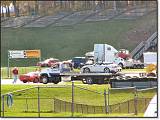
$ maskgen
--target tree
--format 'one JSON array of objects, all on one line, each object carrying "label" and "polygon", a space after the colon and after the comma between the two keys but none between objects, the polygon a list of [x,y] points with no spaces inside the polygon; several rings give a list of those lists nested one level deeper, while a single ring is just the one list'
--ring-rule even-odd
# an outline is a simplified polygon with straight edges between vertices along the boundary
[{"label": "tree", "polygon": [[38,6],[39,6],[38,0],[36,0],[35,3],[35,14],[37,15],[39,12]]},{"label": "tree", "polygon": [[16,4],[17,3],[16,0],[13,0],[14,9],[15,13],[15,16],[18,17],[19,15],[19,10],[17,9],[19,9]]},{"label": "tree", "polygon": [[2,10],[2,17],[4,17],[4,12],[3,14],[4,10],[3,12],[3,7],[7,8],[6,9],[6,16],[9,17],[10,17],[10,13],[9,6],[11,2],[12,1],[1,1],[2,7],[3,5]]}]

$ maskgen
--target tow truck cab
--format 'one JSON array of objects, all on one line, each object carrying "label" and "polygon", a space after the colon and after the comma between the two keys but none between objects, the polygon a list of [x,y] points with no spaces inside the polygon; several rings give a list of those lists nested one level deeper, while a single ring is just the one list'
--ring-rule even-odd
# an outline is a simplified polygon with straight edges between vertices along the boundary
[{"label": "tow truck cab", "polygon": [[45,84],[49,83],[49,82],[57,84],[57,83],[61,82],[61,78],[60,73],[64,73],[71,72],[71,68],[69,63],[60,62],[58,63],[53,65],[52,67],[44,69],[40,72],[40,82],[44,83]]}]

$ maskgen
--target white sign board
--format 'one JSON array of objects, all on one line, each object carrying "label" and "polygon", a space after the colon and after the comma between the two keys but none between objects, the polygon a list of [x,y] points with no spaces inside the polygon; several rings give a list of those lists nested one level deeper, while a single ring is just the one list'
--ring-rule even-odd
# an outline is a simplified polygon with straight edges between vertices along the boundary
[{"label": "white sign board", "polygon": [[25,58],[25,54],[24,50],[16,50],[12,51],[9,51],[9,58]]}]

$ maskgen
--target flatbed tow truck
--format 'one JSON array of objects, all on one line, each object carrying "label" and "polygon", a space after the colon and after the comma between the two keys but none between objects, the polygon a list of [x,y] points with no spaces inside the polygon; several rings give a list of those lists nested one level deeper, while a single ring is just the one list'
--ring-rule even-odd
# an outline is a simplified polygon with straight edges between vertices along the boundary
[{"label": "flatbed tow truck", "polygon": [[110,84],[112,88],[113,87],[115,88],[118,87],[131,87],[144,88],[157,87],[157,77],[148,77],[145,75],[141,73],[139,76],[132,76],[126,73],[118,72],[120,73],[78,73],[72,72],[67,68],[63,69],[64,65],[65,64],[61,63],[55,68],[48,68],[41,71],[40,76],[40,82],[45,83],[43,84],[52,83],[57,84],[62,81],[62,78],[70,77],[70,80],[73,81],[79,80],[83,82],[85,84]]},{"label": "flatbed tow truck", "polygon": [[[119,73],[115,74],[109,73],[62,73],[58,75],[57,78],[59,78],[58,82],[61,82],[63,77],[70,77],[70,80],[73,81],[82,81],[82,83],[87,84],[110,84],[111,88],[116,88],[129,87],[144,88],[148,88],[157,87],[157,77],[140,77],[132,76],[134,77],[126,76],[124,75],[126,74]],[[55,83],[51,80],[52,81],[47,81]]]}]

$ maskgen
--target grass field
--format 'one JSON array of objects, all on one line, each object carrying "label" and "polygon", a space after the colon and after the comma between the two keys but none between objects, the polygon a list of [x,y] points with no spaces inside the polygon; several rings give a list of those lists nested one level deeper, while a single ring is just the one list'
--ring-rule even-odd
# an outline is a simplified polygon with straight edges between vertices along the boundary
[{"label": "grass field", "polygon": [[[27,72],[31,72],[41,69],[39,67],[35,66],[32,66],[28,67],[18,67],[19,71],[19,75],[29,73]],[[8,78],[8,74],[7,71],[8,73],[8,68],[6,67],[1,67],[1,78],[6,79],[4,78]],[[10,78],[12,78],[13,75],[12,74],[13,67],[10,67],[10,76],[9,74]]]},{"label": "grass field", "polygon": [[[18,92],[13,94],[13,98],[14,102],[13,106],[10,108],[8,108],[5,103],[5,115],[9,117],[9,116],[30,117],[37,117],[37,93],[37,89],[30,89],[32,90],[27,90],[23,92]],[[49,113],[50,110],[51,112],[53,108],[52,105],[52,101],[54,97],[63,100],[67,101],[71,101],[71,86],[69,82],[67,86],[68,87],[52,88],[40,88],[40,98],[48,98],[46,99],[41,99],[41,116],[46,117],[71,117],[71,113]],[[77,103],[85,104],[90,105],[104,105],[104,96],[102,95],[80,89],[75,87],[74,90],[74,101]],[[123,102],[128,100],[134,98],[134,94],[133,89],[128,89],[130,90],[112,90],[110,96],[110,104],[114,104]],[[121,113],[119,114],[108,114],[110,115],[102,114],[85,114],[75,113],[75,117],[116,117],[120,116],[127,117],[138,117],[133,114],[134,113],[126,114]],[[33,86],[27,85],[15,85],[17,86],[11,85],[2,85],[2,94],[21,89],[34,87]],[[84,87],[88,89],[88,90],[92,90],[104,93],[104,89],[108,90],[109,86],[107,85],[81,85],[81,87]],[[152,98],[156,92],[155,90],[149,90],[151,91],[147,91],[139,93],[139,97],[141,97]],[[26,100],[21,98],[28,98],[28,108],[30,112],[24,113],[26,109]],[[137,116],[142,117],[143,113],[139,113]],[[75,85],[79,85],[79,82],[76,82]],[[41,85],[44,86],[46,85]],[[35,99],[30,99],[33,98]]]},{"label": "grass field", "polygon": [[[74,113],[74,117],[83,117],[81,118],[86,117],[128,117],[126,118],[131,117],[143,117],[143,113],[137,114],[139,115],[129,114],[125,114],[119,113],[121,114],[88,114]],[[72,114],[70,113],[41,113],[41,116],[39,117],[59,117],[61,118],[66,117],[64,118],[70,117],[68,118],[72,117]],[[10,112],[11,113],[6,113],[4,114],[8,117],[18,117],[16,116],[23,117],[38,117],[38,114],[36,113],[14,113],[14,114]]]},{"label": "grass field", "polygon": [[[93,51],[93,47],[95,43],[105,43],[109,44],[113,46],[117,49],[121,48],[125,48],[131,51],[138,44],[142,41],[140,40],[137,41],[128,39],[127,33],[130,31],[130,32],[134,32],[136,30],[148,30],[148,28],[154,28],[155,22],[156,24],[156,18],[155,20],[156,14],[154,13],[148,15],[135,20],[114,20],[95,22],[91,22],[83,23],[68,27],[54,27],[50,26],[45,28],[4,28],[1,29],[1,36],[2,34],[1,41],[1,55],[1,66],[7,66],[7,51],[10,50],[21,50],[36,49],[40,49],[42,54],[42,59],[44,58],[48,58],[53,57],[58,58],[61,60],[66,60],[76,56],[84,56],[85,52]],[[24,66],[31,65],[29,66],[35,65],[38,60],[36,59],[13,59],[9,62],[11,66]],[[126,44],[129,43],[131,44]]]}]

